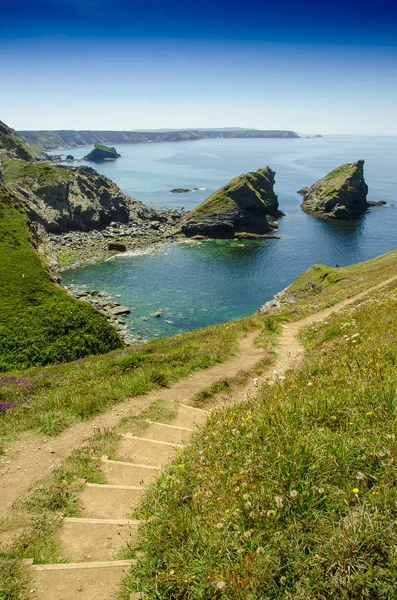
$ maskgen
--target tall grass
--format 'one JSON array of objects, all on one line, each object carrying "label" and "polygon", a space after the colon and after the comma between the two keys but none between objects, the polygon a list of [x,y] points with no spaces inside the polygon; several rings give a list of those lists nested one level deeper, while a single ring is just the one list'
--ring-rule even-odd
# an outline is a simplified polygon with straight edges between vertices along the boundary
[{"label": "tall grass", "polygon": [[396,415],[397,393],[397,287],[392,287],[369,297],[330,320],[306,331],[304,337],[309,352],[304,368],[274,385],[265,384],[254,399],[213,415],[208,424],[147,494],[140,516],[148,520],[141,544],[144,553],[125,586],[124,599],[134,589],[144,591],[148,599],[186,600],[223,598],[251,600],[331,598],[349,600],[397,598],[397,505],[396,498],[397,470]]}]

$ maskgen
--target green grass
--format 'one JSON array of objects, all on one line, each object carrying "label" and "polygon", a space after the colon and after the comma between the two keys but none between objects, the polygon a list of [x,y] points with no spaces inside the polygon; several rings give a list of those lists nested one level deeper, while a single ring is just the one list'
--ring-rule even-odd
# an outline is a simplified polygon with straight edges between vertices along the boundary
[{"label": "green grass", "polygon": [[308,349],[308,357],[303,368],[278,384],[263,386],[256,398],[213,415],[208,424],[149,491],[140,512],[140,518],[149,518],[139,548],[144,551],[124,587],[123,598],[135,590],[143,591],[148,599],[186,600],[224,598],[248,600],[334,598],[340,600],[385,599],[397,598],[397,512],[396,495],[397,473],[397,369],[397,286],[375,293],[329,320],[305,331],[304,339]]},{"label": "green grass", "polygon": [[14,438],[24,431],[56,435],[76,420],[85,420],[128,398],[135,397],[169,385],[194,372],[207,368],[225,360],[238,350],[237,340],[243,334],[259,327],[261,318],[251,317],[232,324],[211,327],[198,331],[133,347],[99,357],[90,357],[73,363],[37,368],[0,378],[2,401],[18,405],[0,416],[0,439],[6,441]]},{"label": "green grass", "polygon": [[64,168],[51,165],[48,163],[41,163],[27,162],[14,159],[16,160],[9,160],[4,162],[3,167],[4,181],[8,183],[30,177],[34,177],[43,180],[50,179],[59,176],[66,180],[70,179],[70,174],[68,170]]},{"label": "green grass", "polygon": [[14,372],[12,377],[0,381],[0,401],[15,403],[17,407],[0,416],[0,438],[4,443],[27,431],[52,435],[57,435],[72,423],[89,418],[128,398],[139,396],[165,385],[169,385],[194,372],[227,360],[237,351],[239,338],[247,332],[257,330],[263,332],[263,337],[258,337],[258,343],[268,349],[273,349],[275,337],[271,334],[278,331],[279,322],[298,319],[318,310],[332,305],[348,296],[359,292],[394,275],[397,269],[397,250],[365,263],[338,269],[316,265],[297,278],[285,291],[284,296],[292,302],[272,311],[271,320],[266,313],[184,334],[125,349],[119,352],[86,358],[82,361],[52,366],[38,367],[22,372]]},{"label": "green grass", "polygon": [[[121,342],[114,329],[107,324],[106,320],[91,307],[72,298],[59,287],[51,282],[30,242],[27,218],[23,207],[5,188],[0,186],[0,282],[0,372],[26,368],[32,365],[42,365],[74,360],[90,354],[102,353],[121,346]],[[0,402],[3,394],[2,387],[0,386]]]}]

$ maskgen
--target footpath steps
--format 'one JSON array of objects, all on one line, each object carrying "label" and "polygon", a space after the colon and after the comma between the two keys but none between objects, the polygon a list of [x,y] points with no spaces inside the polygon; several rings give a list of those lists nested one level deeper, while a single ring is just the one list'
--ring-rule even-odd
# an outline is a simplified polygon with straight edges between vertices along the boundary
[{"label": "footpath steps", "polygon": [[[112,460],[105,456],[99,462],[107,484],[86,484],[78,499],[83,514],[82,518],[65,518],[58,534],[58,541],[65,563],[42,565],[31,565],[33,579],[32,600],[111,600],[115,598],[122,581],[135,561],[118,560],[127,546],[135,543],[139,535],[140,521],[131,519],[132,511],[138,507],[145,490],[161,473],[161,468],[175,456],[190,439],[196,428],[203,425],[209,415],[205,411],[180,404],[175,419],[169,424],[163,424],[142,418],[142,435],[122,434],[116,454],[118,459]],[[134,593],[131,598],[137,600],[142,596]]]}]

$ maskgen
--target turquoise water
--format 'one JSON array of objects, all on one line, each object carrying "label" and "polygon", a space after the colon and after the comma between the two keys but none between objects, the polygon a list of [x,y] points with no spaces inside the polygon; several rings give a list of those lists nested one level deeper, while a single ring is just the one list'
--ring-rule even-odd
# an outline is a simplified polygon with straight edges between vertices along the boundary
[{"label": "turquoise water", "polygon": [[[121,145],[116,149],[123,155],[116,162],[99,164],[97,169],[114,180],[123,191],[152,206],[182,206],[192,208],[235,175],[269,165],[276,171],[276,191],[279,196],[280,207],[287,215],[279,221],[279,240],[249,241],[208,241],[197,243],[170,243],[157,250],[137,255],[122,255],[95,265],[67,271],[63,274],[63,283],[102,289],[110,293],[132,309],[131,332],[149,339],[157,335],[169,335],[251,314],[313,263],[346,265],[365,260],[395,248],[397,233],[397,206],[374,208],[360,220],[352,222],[323,221],[309,216],[300,209],[301,198],[295,190],[310,184],[341,163],[364,159],[370,200],[384,200],[397,205],[397,137],[368,137],[330,136],[315,139],[279,140],[209,140],[168,144]],[[179,195],[169,193],[173,187],[205,187],[203,191]],[[85,155],[90,148],[81,148],[71,151],[76,157]],[[149,316],[157,310],[163,310],[165,316],[160,320]],[[164,320],[172,320],[174,324],[166,324]]]}]

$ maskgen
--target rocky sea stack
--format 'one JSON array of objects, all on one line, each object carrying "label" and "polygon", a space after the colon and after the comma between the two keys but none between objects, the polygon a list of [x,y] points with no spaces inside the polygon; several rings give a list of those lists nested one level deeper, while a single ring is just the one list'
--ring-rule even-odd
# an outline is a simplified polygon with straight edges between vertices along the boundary
[{"label": "rocky sea stack", "polygon": [[282,215],[278,206],[278,199],[273,189],[275,181],[275,172],[268,166],[255,172],[251,172],[236,177],[205,200],[185,217],[180,226],[180,232],[189,237],[200,235],[212,238],[232,238],[236,235],[242,237],[254,234],[263,235],[277,228],[277,217]]},{"label": "rocky sea stack", "polygon": [[368,187],[364,179],[364,161],[360,160],[355,163],[348,163],[340,166],[318,181],[310,188],[305,188],[300,191],[304,193],[304,199],[301,206],[304,211],[315,216],[327,218],[343,219],[347,220],[357,218],[364,214],[369,206],[367,199]]},{"label": "rocky sea stack", "polygon": [[114,160],[120,157],[121,155],[117,153],[116,149],[114,147],[110,147],[100,144],[95,144],[95,148],[87,155],[84,158],[85,160],[93,162],[101,162],[107,160]]}]

